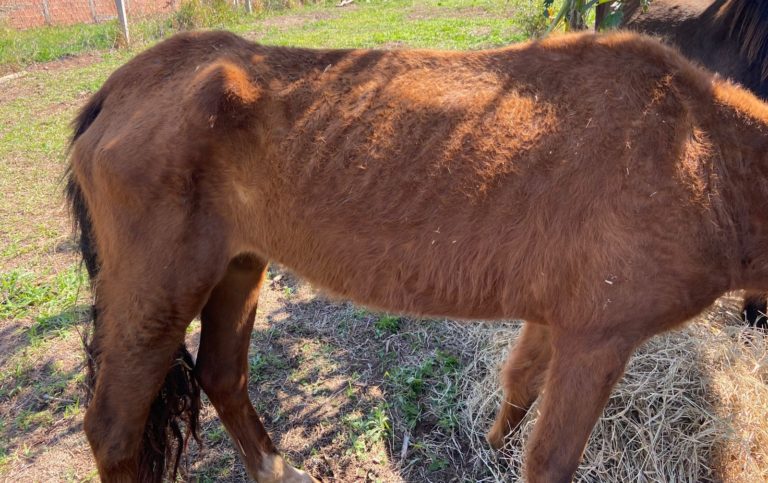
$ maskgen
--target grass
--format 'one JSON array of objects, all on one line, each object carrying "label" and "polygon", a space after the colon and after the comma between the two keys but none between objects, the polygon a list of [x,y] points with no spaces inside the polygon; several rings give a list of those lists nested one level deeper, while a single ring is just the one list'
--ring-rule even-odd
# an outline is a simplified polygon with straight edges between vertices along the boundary
[{"label": "grass", "polygon": [[[279,26],[271,25],[257,31],[262,42],[280,45],[315,46],[320,45],[333,48],[348,47],[368,48],[386,45],[455,49],[473,49],[509,43],[525,39],[525,29],[521,27],[523,21],[517,18],[489,17],[468,15],[454,16],[431,16],[409,8],[413,2],[391,1],[362,8],[310,22],[301,29],[284,29]],[[477,7],[498,8],[500,2],[476,2]],[[447,8],[441,5],[428,3],[423,8],[437,11]]]},{"label": "grass", "polygon": [[[123,43],[119,26],[116,19],[96,24],[79,24],[67,26],[44,26],[21,31],[5,27],[0,29],[0,71],[22,67],[33,62],[48,62],[92,51],[109,49],[117,47]],[[242,8],[237,8],[224,0],[203,1],[199,0],[185,0],[177,11],[169,15],[129,19],[129,30],[134,46],[140,46],[165,37],[175,32],[200,28],[219,28],[232,27],[246,22],[252,19]]]},{"label": "grass", "polygon": [[455,356],[439,350],[416,365],[396,365],[393,369],[386,372],[385,377],[389,380],[391,392],[396,395],[397,407],[410,431],[414,430],[418,424],[424,423],[424,416],[425,412],[432,416],[432,423],[449,432],[456,427],[458,406],[457,397],[458,386],[459,362]]},{"label": "grass", "polygon": [[395,334],[399,330],[401,321],[400,317],[389,315],[384,315],[377,319],[374,325],[376,331],[377,337],[381,337],[387,334]]},{"label": "grass", "polygon": [[69,26],[49,26],[20,31],[6,27],[0,29],[0,66],[23,65],[33,62],[45,62],[93,50],[101,50],[115,47],[118,30],[118,26],[116,20],[98,24],[81,24]]},{"label": "grass", "polygon": [[43,331],[56,325],[56,319],[61,313],[72,309],[76,301],[79,290],[84,283],[83,272],[78,265],[73,265],[64,271],[54,274],[50,280],[44,283],[40,283],[33,273],[20,270],[13,270],[9,272],[0,274],[0,293],[2,297],[0,307],[0,318],[21,318],[35,311],[38,331]]},{"label": "grass", "polygon": [[[241,33],[256,32],[260,39],[270,44],[285,45],[338,47],[373,47],[389,44],[399,44],[417,47],[466,49],[499,45],[521,40],[544,28],[537,2],[485,0],[467,2],[455,1],[435,1],[417,2],[401,0],[360,2],[355,9],[329,9],[335,2],[328,1],[308,4],[293,10],[291,15],[310,15],[314,12],[324,12],[326,18],[308,22],[300,28],[286,28],[278,22],[265,22],[282,14],[283,3],[269,4],[252,15],[224,0],[185,0],[177,11],[171,15],[134,20],[130,25],[133,48],[140,48],[179,31],[200,28],[224,28]],[[93,51],[101,51],[117,47],[121,43],[118,23],[114,20],[98,24],[81,24],[69,26],[46,26],[22,31],[0,27],[0,72],[19,69],[34,62],[47,62]],[[445,16],[433,16],[434,11],[446,12]]]},{"label": "grass", "polygon": [[389,436],[391,429],[390,420],[387,413],[387,408],[386,404],[381,404],[373,408],[367,415],[352,414],[344,417],[342,421],[349,429],[350,447],[347,452],[354,454],[359,459],[363,459],[371,457],[371,450],[378,444],[384,441]]}]

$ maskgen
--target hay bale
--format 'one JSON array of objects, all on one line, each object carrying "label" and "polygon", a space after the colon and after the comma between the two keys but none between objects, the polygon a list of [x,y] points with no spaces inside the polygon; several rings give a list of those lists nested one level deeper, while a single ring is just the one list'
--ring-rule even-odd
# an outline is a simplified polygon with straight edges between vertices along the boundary
[{"label": "hay bale", "polygon": [[[725,301],[682,329],[653,338],[639,349],[630,362],[623,378],[614,390],[605,410],[590,439],[575,481],[592,482],[714,481],[745,482],[768,481],[768,340],[763,332],[743,325]],[[464,334],[464,348],[476,348],[474,354],[463,354],[472,363],[464,369],[462,393],[466,395],[461,425],[474,453],[473,474],[488,474],[486,481],[518,481],[522,476],[523,448],[537,417],[537,406],[533,407],[500,455],[490,451],[484,439],[484,431],[489,428],[501,400],[497,372],[507,352],[507,342],[516,338],[519,326],[500,326],[475,326],[470,334]]]}]

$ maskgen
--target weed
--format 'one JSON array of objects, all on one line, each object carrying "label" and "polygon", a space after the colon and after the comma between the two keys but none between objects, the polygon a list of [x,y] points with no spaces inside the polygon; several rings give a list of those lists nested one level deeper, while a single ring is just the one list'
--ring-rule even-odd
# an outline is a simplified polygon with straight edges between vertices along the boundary
[{"label": "weed", "polygon": [[32,427],[47,426],[53,423],[54,417],[50,410],[44,410],[35,412],[27,410],[20,412],[16,419],[16,425],[21,431],[28,432]]},{"label": "weed", "polygon": [[379,338],[386,334],[394,334],[399,330],[400,326],[401,318],[389,315],[385,315],[377,319],[374,325],[376,337]]},{"label": "weed", "polygon": [[348,452],[354,454],[359,459],[364,458],[374,446],[388,437],[391,428],[389,418],[387,414],[387,405],[384,403],[378,405],[365,417],[352,415],[344,417],[343,422],[347,427],[349,431],[350,445]]},{"label": "weed", "polygon": [[39,315],[32,330],[35,336],[61,327],[71,321],[71,314],[61,313],[71,309],[75,302],[80,287],[84,281],[84,277],[77,265],[72,265],[68,269],[56,274],[50,282],[39,283],[33,273],[20,270],[14,270],[0,274],[0,319],[24,317],[35,310]]},{"label": "weed", "polygon": [[256,382],[267,380],[276,372],[283,371],[289,367],[288,363],[282,358],[276,355],[269,353],[265,354],[257,353],[250,357],[249,364],[249,373],[251,381]]},{"label": "weed", "polygon": [[348,399],[354,399],[356,396],[356,390],[354,385],[356,381],[360,380],[360,374],[354,371],[347,382],[347,386],[345,390],[345,394]]},{"label": "weed", "polygon": [[[454,355],[438,351],[417,365],[400,366],[384,374],[391,384],[397,403],[397,407],[401,413],[409,430],[413,430],[421,420],[422,415],[427,407],[437,419],[437,424],[444,429],[451,429],[455,427],[457,419],[456,411],[457,399],[457,376],[459,368],[458,360]],[[427,387],[431,391],[426,398]]]},{"label": "weed", "polygon": [[445,459],[437,457],[430,460],[428,467],[428,471],[433,472],[441,470],[447,468],[449,462]]},{"label": "weed", "polygon": [[0,274],[0,318],[4,319],[9,318],[18,318],[26,314],[30,308],[45,303],[50,297],[50,288],[48,287],[35,284],[35,278],[33,274],[16,270],[8,273]]},{"label": "weed", "polygon": [[214,444],[219,443],[225,440],[227,436],[226,431],[222,424],[217,422],[204,432],[206,440]]},{"label": "weed", "polygon": [[79,398],[75,400],[75,401],[65,406],[63,413],[63,417],[68,419],[76,416],[82,413],[82,409]]},{"label": "weed", "polygon": [[5,473],[6,467],[10,465],[11,460],[11,456],[6,448],[0,446],[0,473]]}]

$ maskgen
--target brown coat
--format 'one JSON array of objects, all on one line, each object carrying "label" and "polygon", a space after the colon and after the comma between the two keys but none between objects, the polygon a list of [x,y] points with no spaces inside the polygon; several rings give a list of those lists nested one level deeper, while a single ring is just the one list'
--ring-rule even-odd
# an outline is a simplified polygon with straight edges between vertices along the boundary
[{"label": "brown coat", "polygon": [[[640,342],[695,315],[726,291],[739,288],[768,290],[768,188],[761,181],[768,173],[768,107],[749,93],[712,76],[654,40],[632,34],[572,35],[480,52],[309,50],[259,46],[224,32],[181,34],[150,49],[115,72],[82,113],[72,155],[73,182],[83,197],[100,267],[96,290],[99,318],[94,343],[101,357],[94,401],[85,423],[102,475],[132,475],[141,430],[134,441],[114,443],[115,427],[141,426],[186,324],[201,310],[218,322],[203,323],[203,341],[229,319],[247,322],[253,291],[234,316],[215,287],[253,272],[249,290],[256,291],[266,261],[279,262],[332,294],[372,307],[411,314],[482,319],[524,318],[532,323],[517,352],[542,354],[539,378],[508,362],[507,402],[525,407],[545,385],[542,413],[528,449],[528,481],[569,481],[590,431],[633,348]],[[225,332],[215,332],[209,356],[202,346],[196,375],[240,446],[252,475],[261,475],[274,449],[259,431],[237,435],[237,427],[258,425],[227,419],[228,395],[243,379],[221,384],[222,373],[241,374],[240,362],[219,363],[227,349]],[[157,373],[141,397],[131,393],[138,415],[124,416],[119,381]],[[497,446],[519,417],[503,408],[488,439]],[[517,389],[511,379],[540,381]],[[122,367],[128,357],[136,363],[127,374]]]}]

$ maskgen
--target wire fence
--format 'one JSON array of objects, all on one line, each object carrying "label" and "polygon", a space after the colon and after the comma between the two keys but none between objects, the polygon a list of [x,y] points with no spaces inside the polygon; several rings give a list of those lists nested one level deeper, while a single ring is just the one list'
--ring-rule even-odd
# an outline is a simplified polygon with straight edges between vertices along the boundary
[{"label": "wire fence", "polygon": [[128,18],[143,18],[151,15],[172,13],[180,6],[180,0],[0,0],[0,24],[15,29],[26,29],[48,25],[59,26],[86,23],[100,23],[118,18],[118,6],[123,2]]}]

